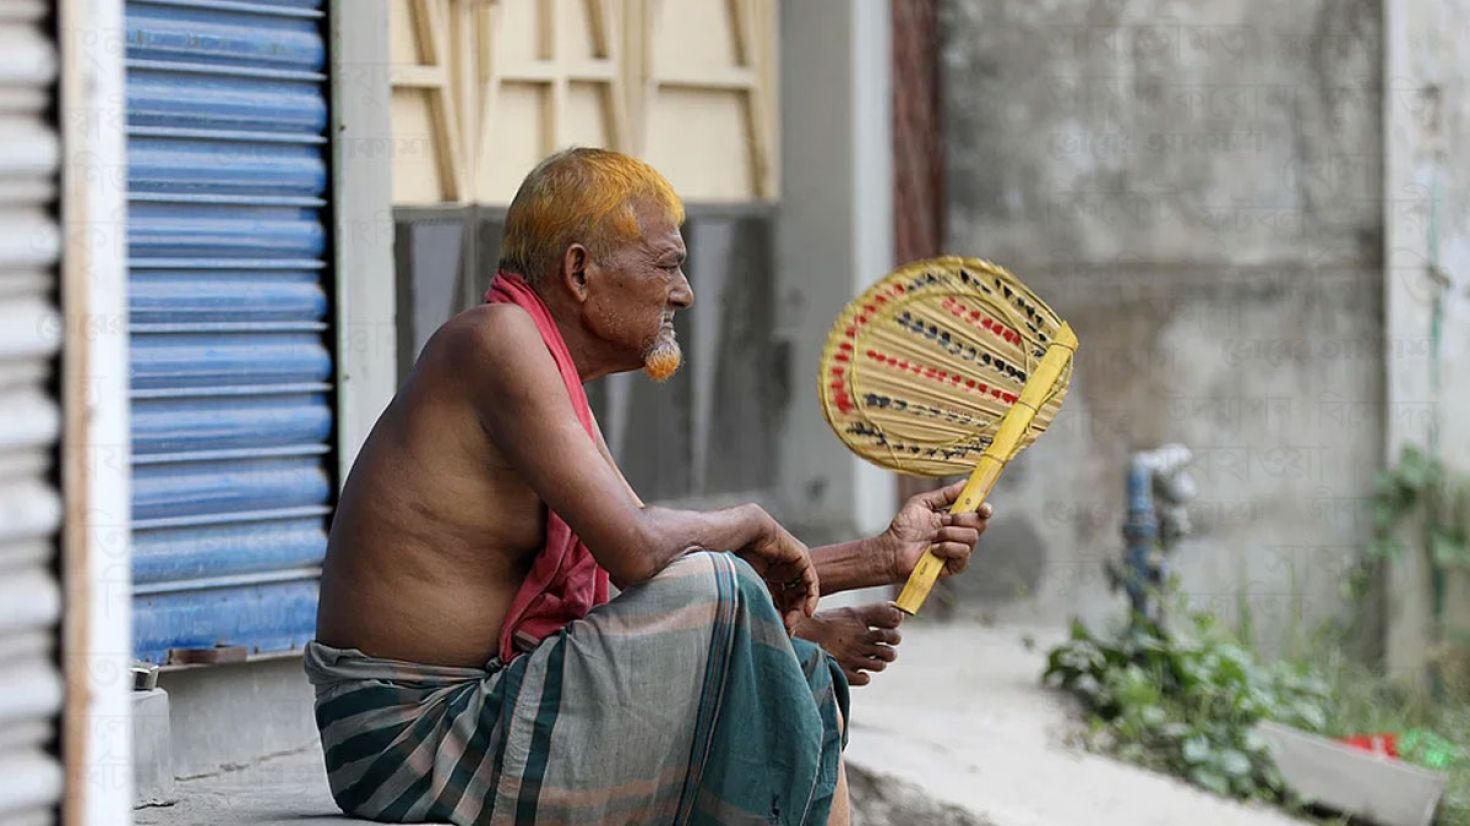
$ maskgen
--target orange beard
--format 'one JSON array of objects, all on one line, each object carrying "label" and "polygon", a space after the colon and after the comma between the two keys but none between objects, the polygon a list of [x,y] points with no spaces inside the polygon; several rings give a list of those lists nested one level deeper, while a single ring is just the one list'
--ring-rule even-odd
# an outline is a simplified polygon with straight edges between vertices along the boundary
[{"label": "orange beard", "polygon": [[666,338],[662,336],[646,356],[643,371],[648,377],[657,382],[663,382],[672,376],[678,369],[682,362],[682,352],[676,341],[671,336]]}]

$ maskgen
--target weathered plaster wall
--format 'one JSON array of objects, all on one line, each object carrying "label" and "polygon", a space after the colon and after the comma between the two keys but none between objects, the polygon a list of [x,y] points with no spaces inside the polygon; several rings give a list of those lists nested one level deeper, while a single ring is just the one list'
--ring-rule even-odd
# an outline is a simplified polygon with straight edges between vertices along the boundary
[{"label": "weathered plaster wall", "polygon": [[[1470,6],[1465,0],[1406,0],[1387,5],[1385,40],[1386,199],[1384,205],[1387,265],[1385,286],[1388,374],[1387,458],[1396,458],[1406,444],[1427,448],[1460,473],[1470,473],[1470,40],[1465,32]],[[1394,566],[1389,575],[1387,654],[1389,667],[1413,680],[1424,677],[1423,665],[1435,646],[1430,577],[1423,558],[1410,555]],[[1459,643],[1458,667],[1470,676],[1470,575],[1463,571],[1447,579],[1444,639]]]},{"label": "weathered plaster wall", "polygon": [[1339,611],[1341,575],[1366,536],[1365,497],[1382,454],[1383,394],[1381,53],[1379,4],[1371,0],[1237,1],[948,1],[943,11],[949,250],[991,258],[1013,269],[1075,326],[1081,341],[1072,393],[1055,430],[1016,463],[993,498],[998,512],[982,566],[956,589],[962,609],[1044,620],[1115,615],[1123,602],[1109,591],[1101,568],[1122,546],[1123,469],[1130,451],[1178,440],[1195,449],[1200,498],[1193,511],[1198,534],[1183,544],[1176,559],[1184,590],[1195,603],[1231,615],[1247,599],[1260,636],[1275,640]]},{"label": "weathered plaster wall", "polygon": [[831,325],[847,301],[893,265],[889,7],[884,3],[843,0],[801,0],[780,3],[780,65],[782,189],[777,215],[775,292],[777,302],[776,331],[788,353],[784,383],[793,390],[780,435],[780,512],[786,524],[812,545],[882,530],[894,513],[895,477],[845,451],[822,417],[815,381],[821,350]]}]

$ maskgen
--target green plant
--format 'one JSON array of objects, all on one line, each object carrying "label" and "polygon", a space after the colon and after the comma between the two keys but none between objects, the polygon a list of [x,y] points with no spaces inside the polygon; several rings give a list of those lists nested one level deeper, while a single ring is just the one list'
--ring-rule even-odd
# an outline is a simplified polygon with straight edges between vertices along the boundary
[{"label": "green plant", "polygon": [[1373,535],[1367,550],[1348,580],[1348,594],[1361,601],[1367,597],[1376,572],[1403,559],[1410,549],[1421,555],[1429,575],[1431,638],[1427,661],[1433,690],[1442,696],[1448,671],[1454,671],[1454,661],[1470,656],[1470,640],[1460,638],[1460,632],[1447,626],[1445,613],[1449,576],[1454,570],[1470,570],[1470,478],[1450,471],[1443,462],[1412,446],[1405,447],[1397,464],[1378,473],[1372,499]]},{"label": "green plant", "polygon": [[1155,623],[1140,619],[1112,636],[1096,636],[1078,621],[1073,624],[1070,639],[1050,652],[1044,682],[1077,696],[1089,715],[1088,745],[1134,763],[1171,773],[1222,795],[1290,803],[1283,782],[1254,726],[1267,718],[1315,732],[1326,727],[1327,686],[1310,672],[1283,664],[1264,664],[1220,627],[1211,615],[1193,614],[1188,633],[1175,633]]},{"label": "green plant", "polygon": [[1416,447],[1408,446],[1403,450],[1399,463],[1380,472],[1375,481],[1372,508],[1375,536],[1369,547],[1369,556],[1391,560],[1399,558],[1406,551],[1398,532],[1399,526],[1413,519],[1422,519],[1422,545],[1432,566],[1438,570],[1470,565],[1470,480],[1449,471],[1439,459],[1430,457]]},{"label": "green plant", "polygon": [[[1289,631],[1298,656],[1291,662],[1264,662],[1247,647],[1254,636],[1254,618],[1243,593],[1239,601],[1237,636],[1230,635],[1208,614],[1173,613],[1176,625],[1164,626],[1136,616],[1127,628],[1108,635],[1095,634],[1076,621],[1069,640],[1050,651],[1043,681],[1078,697],[1088,714],[1087,745],[1141,765],[1173,774],[1223,795],[1266,800],[1297,807],[1254,729],[1258,721],[1272,720],[1331,737],[1378,733],[1396,733],[1403,760],[1447,773],[1448,783],[1435,822],[1439,826],[1470,826],[1470,681],[1470,674],[1438,673],[1438,692],[1415,691],[1346,654],[1352,624],[1329,623],[1304,641],[1300,627]],[[1411,447],[1374,481],[1372,542],[1349,581],[1351,593],[1364,598],[1371,578],[1410,551],[1422,553],[1433,582],[1433,615],[1441,644],[1456,643],[1444,625],[1445,576],[1456,568],[1470,569],[1470,478],[1450,472],[1441,462]],[[1166,585],[1156,597],[1166,600],[1175,590]]]}]

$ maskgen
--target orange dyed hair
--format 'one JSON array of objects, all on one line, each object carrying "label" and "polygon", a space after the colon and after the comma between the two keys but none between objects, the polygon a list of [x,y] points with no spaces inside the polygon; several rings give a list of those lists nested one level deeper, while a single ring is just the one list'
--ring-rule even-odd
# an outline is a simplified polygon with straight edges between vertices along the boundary
[{"label": "orange dyed hair", "polygon": [[520,274],[533,285],[558,268],[567,247],[575,242],[586,246],[594,258],[600,260],[618,246],[642,237],[636,210],[643,203],[651,204],[677,223],[684,221],[683,205],[666,179],[644,161],[609,150],[573,147],[547,157],[527,175],[508,209],[499,268]]}]

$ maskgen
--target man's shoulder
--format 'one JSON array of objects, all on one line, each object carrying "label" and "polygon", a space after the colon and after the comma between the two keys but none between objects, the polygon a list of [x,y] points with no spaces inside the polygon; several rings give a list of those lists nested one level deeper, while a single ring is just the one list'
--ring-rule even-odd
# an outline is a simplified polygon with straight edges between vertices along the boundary
[{"label": "man's shoulder", "polygon": [[425,345],[416,370],[423,368],[424,374],[458,388],[480,400],[501,399],[505,393],[530,396],[548,395],[560,388],[554,363],[534,321],[522,308],[508,304],[486,304],[461,312],[442,325]]},{"label": "man's shoulder", "polygon": [[509,304],[483,304],[457,314],[442,325],[425,345],[425,356],[451,365],[473,369],[492,368],[508,357],[525,354],[528,347],[542,344],[539,332],[530,316],[520,307]]}]

